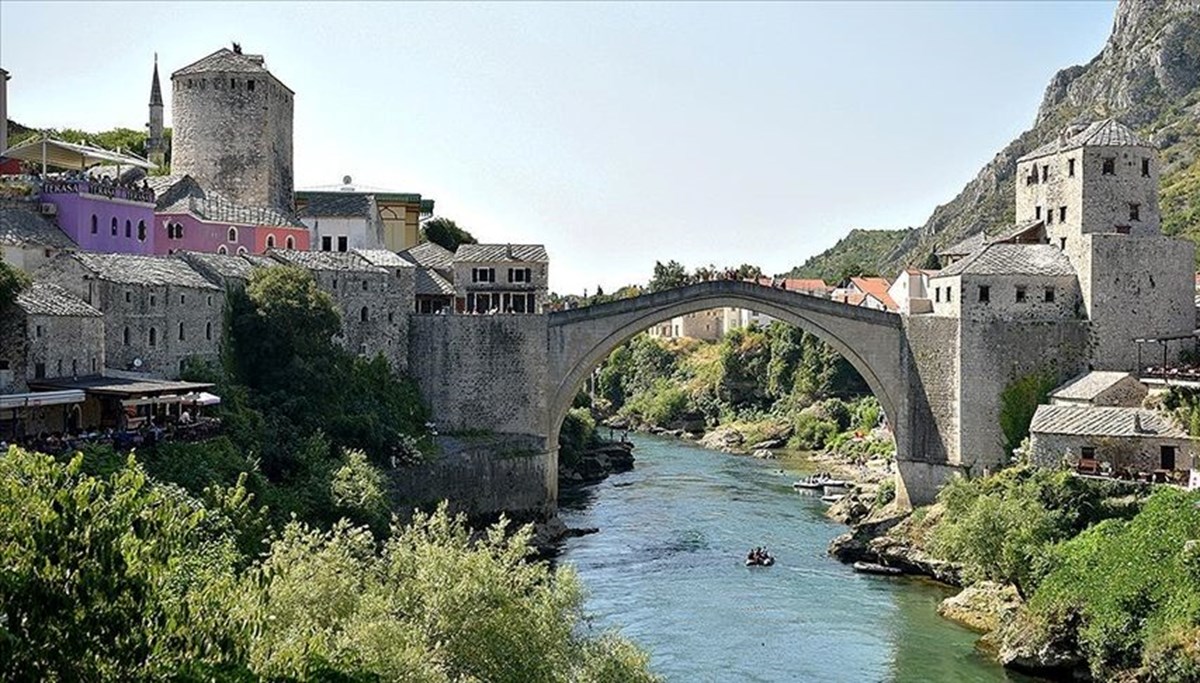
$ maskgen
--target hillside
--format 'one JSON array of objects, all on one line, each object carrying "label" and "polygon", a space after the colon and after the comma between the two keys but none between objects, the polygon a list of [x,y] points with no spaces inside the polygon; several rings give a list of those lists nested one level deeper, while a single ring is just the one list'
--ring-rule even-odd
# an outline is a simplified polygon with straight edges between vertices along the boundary
[{"label": "hillside", "polygon": [[[923,227],[903,232],[904,238],[890,253],[867,265],[888,273],[904,265],[920,265],[936,250],[982,230],[991,231],[1010,223],[1013,217],[1015,160],[1056,136],[1065,126],[1114,116],[1159,145],[1162,168],[1161,206],[1164,231],[1200,242],[1200,0],[1121,0],[1116,11],[1112,33],[1100,53],[1087,64],[1072,66],[1057,72],[1047,87],[1032,127],[1002,149],[953,200],[936,208]],[[812,258],[798,270],[833,259],[838,252],[869,253],[876,239],[853,231],[833,248]]]},{"label": "hillside", "polygon": [[874,230],[852,229],[848,235],[837,242],[832,248],[810,258],[802,265],[792,269],[785,276],[795,278],[820,278],[830,282],[841,280],[848,274],[857,275],[864,271],[872,273],[887,259],[908,236],[912,230]]}]

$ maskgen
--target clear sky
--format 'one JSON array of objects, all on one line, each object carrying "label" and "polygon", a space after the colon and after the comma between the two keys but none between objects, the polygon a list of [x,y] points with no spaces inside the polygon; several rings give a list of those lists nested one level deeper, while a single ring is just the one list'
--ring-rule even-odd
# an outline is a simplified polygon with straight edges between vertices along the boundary
[{"label": "clear sky", "polygon": [[235,41],[265,57],[268,69],[295,91],[295,174],[298,187],[336,183],[347,173],[360,183],[422,194],[483,241],[544,243],[551,253],[551,288],[566,293],[647,280],[655,260],[677,259],[688,265],[753,263],[780,273],[829,246],[853,227],[892,228],[921,225],[937,204],[950,200],[990,157],[1031,124],[1048,79],[1060,68],[1088,61],[1100,51],[1111,26],[1115,2],[762,3],[561,4],[341,3],[36,3],[0,2],[0,65],[10,71],[8,116],[28,126],[92,129],[145,126],[153,53],[158,52],[170,123],[169,73]]}]

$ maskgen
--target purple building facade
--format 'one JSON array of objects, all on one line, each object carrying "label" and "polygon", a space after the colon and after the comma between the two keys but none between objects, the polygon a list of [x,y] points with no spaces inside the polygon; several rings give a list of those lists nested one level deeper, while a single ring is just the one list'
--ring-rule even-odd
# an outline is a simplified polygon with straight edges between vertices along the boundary
[{"label": "purple building facade", "polygon": [[155,207],[153,193],[140,189],[98,185],[87,181],[44,183],[40,196],[41,202],[55,205],[55,219],[60,229],[79,245],[81,250],[105,253],[155,254]]}]

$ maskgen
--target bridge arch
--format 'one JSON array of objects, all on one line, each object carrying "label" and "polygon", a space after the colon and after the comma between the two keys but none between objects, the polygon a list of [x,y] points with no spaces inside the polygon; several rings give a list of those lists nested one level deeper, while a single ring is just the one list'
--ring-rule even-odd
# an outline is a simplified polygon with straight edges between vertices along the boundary
[{"label": "bridge arch", "polygon": [[857,370],[880,403],[893,428],[897,445],[897,458],[907,458],[908,390],[901,316],[741,281],[710,281],[623,300],[550,314],[548,322],[549,351],[547,424],[548,446],[552,463],[547,469],[547,487],[557,492],[557,442],[562,423],[585,379],[614,349],[639,332],[677,316],[716,308],[731,307],[750,309],[804,329],[831,345]]}]

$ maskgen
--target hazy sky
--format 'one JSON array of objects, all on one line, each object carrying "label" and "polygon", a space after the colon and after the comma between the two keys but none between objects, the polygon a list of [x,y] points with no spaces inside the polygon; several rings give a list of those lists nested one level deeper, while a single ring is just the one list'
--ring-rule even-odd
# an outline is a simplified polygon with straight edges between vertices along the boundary
[{"label": "hazy sky", "polygon": [[438,213],[456,220],[483,241],[545,243],[551,254],[551,288],[565,293],[647,280],[655,260],[678,259],[687,265],[753,263],[780,273],[833,244],[852,227],[896,228],[922,224],[937,203],[948,201],[994,153],[1031,123],[1048,80],[1059,68],[1088,61],[1100,50],[1110,29],[1115,2],[647,4],[251,3],[35,3],[0,2],[0,65],[10,71],[8,116],[28,126],[93,129],[145,125],[153,53],[158,52],[170,122],[169,73],[237,40],[248,53],[264,53],[269,70],[295,91],[295,170],[297,187],[330,184],[349,174],[358,182],[434,197]]}]

